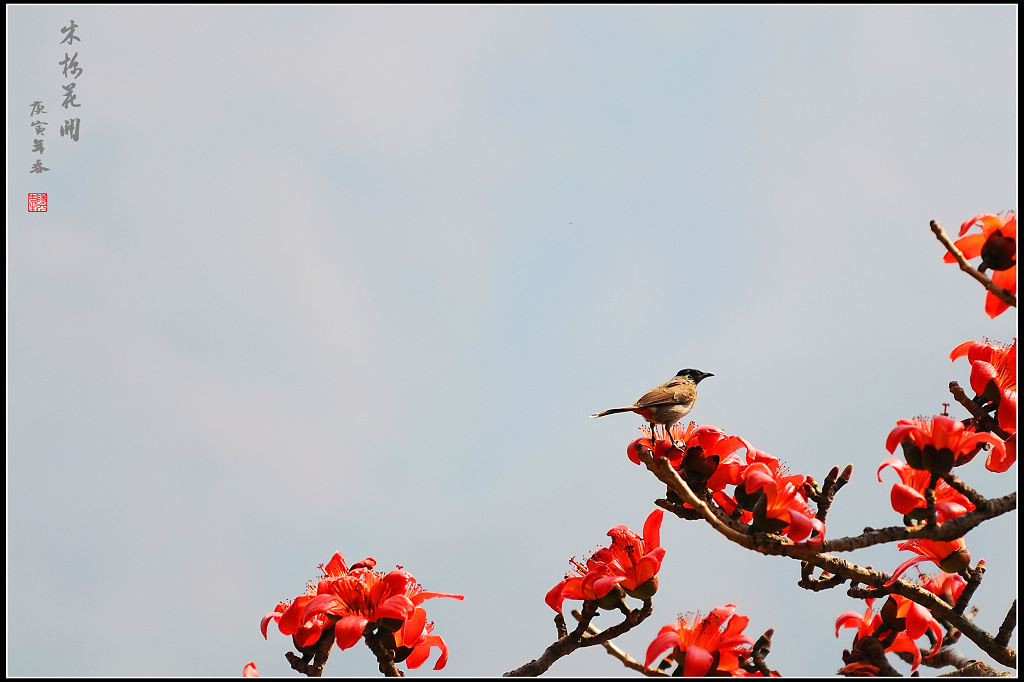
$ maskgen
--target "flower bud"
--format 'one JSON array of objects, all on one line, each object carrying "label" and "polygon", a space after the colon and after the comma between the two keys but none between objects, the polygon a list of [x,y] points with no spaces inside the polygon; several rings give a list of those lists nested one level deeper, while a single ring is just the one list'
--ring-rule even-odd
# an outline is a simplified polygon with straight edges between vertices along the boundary
[{"label": "flower bud", "polygon": [[624,603],[625,593],[622,587],[617,584],[612,590],[603,597],[597,600],[599,608],[606,610],[615,610],[619,608],[619,605]]},{"label": "flower bud", "polygon": [[970,563],[970,555],[966,547],[961,547],[940,561],[939,566],[944,572],[952,574],[957,573],[969,567]]},{"label": "flower bud", "polygon": [[652,597],[657,592],[658,586],[658,580],[657,576],[654,576],[633,590],[625,589],[626,594],[634,598],[646,601]]},{"label": "flower bud", "polygon": [[1003,235],[1000,230],[995,230],[988,237],[981,249],[982,267],[997,271],[1007,270],[1016,265],[1016,247],[1014,239]]}]

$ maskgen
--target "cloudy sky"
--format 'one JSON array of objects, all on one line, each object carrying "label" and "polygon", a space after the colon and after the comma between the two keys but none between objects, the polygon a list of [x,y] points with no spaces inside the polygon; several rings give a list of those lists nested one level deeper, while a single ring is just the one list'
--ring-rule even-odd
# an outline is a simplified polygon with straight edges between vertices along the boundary
[{"label": "cloudy sky", "polygon": [[[556,635],[543,594],[620,523],[639,530],[665,488],[625,456],[642,420],[632,413],[590,421],[591,412],[626,404],[686,366],[712,372],[690,417],[740,435],[820,482],[835,464],[856,467],[828,517],[830,538],[900,522],[875,474],[896,419],[941,413],[952,379],[968,384],[967,362],[947,360],[956,344],[984,337],[1009,342],[1016,333],[1016,310],[990,321],[981,287],[948,264],[927,223],[936,218],[952,232],[969,216],[1017,207],[1017,11],[1015,7],[7,7],[7,673],[18,675],[238,675],[250,659],[266,674],[287,674],[288,637],[259,635],[259,620],[279,601],[297,596],[334,552],[410,570],[428,590],[463,593],[465,601],[433,600],[427,610],[452,651],[445,675],[499,674],[537,657]],[[838,613],[864,607],[840,590],[815,595],[797,589],[797,563],[742,552],[697,523],[665,519],[666,555],[653,618],[619,642],[636,657],[676,615],[735,603],[753,635],[776,628],[769,664],[787,675],[832,674],[853,634],[834,635]],[[1016,513],[969,534],[970,553],[990,567],[976,598],[979,625],[994,631],[1016,592]],[[623,674],[627,671],[598,649],[557,662],[552,674]],[[989,475],[980,458],[957,472],[985,495],[1015,491],[1017,471]],[[361,646],[331,655],[328,675],[375,674],[373,656]],[[63,89],[74,81],[81,138],[61,137]],[[888,545],[844,558],[890,571],[906,557]],[[45,106],[44,152],[33,152],[33,101]],[[61,72],[65,52],[76,52],[81,75],[72,82]],[[25,211],[29,192],[48,193],[47,213]],[[80,42],[59,44],[72,19]]]}]

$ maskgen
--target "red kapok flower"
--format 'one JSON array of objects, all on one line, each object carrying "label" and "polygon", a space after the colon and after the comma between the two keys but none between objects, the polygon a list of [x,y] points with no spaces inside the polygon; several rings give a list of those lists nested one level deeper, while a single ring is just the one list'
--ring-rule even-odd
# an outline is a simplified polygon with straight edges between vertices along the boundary
[{"label": "red kapok flower", "polygon": [[[954,244],[968,260],[981,256],[982,260],[980,267],[982,271],[989,269],[994,270],[991,278],[994,284],[1016,295],[1017,288],[1016,271],[1016,232],[1017,224],[1015,212],[1008,212],[1002,216],[995,214],[980,214],[962,223],[960,237]],[[992,293],[987,291],[985,310],[992,319],[1008,309],[1008,305]],[[981,228],[981,232],[965,236],[966,232],[976,224]],[[956,259],[952,254],[947,252],[944,257],[944,262],[955,263]]]},{"label": "red kapok flower", "polygon": [[[932,476],[931,472],[912,468],[898,457],[886,458],[878,469],[878,479],[881,483],[881,470],[890,465],[900,475],[901,483],[894,484],[891,494],[891,500],[894,509],[905,516],[905,524],[910,525],[916,521],[921,521],[925,519],[927,503],[924,493]],[[975,505],[964,496],[940,479],[935,488],[937,520],[940,523],[975,509]]]},{"label": "red kapok flower", "polygon": [[386,574],[366,570],[356,575],[354,570],[347,575],[322,579],[318,586],[318,594],[305,607],[304,616],[307,620],[321,614],[336,618],[335,633],[338,646],[343,649],[349,648],[358,642],[368,627],[380,626],[387,630],[394,631],[413,615],[418,602],[412,598],[415,594],[420,602],[424,599],[438,596],[463,599],[462,595],[423,592],[417,588],[414,576],[403,570],[394,570]]},{"label": "red kapok flower", "polygon": [[[306,615],[305,610],[307,605],[318,595],[320,584],[307,586],[307,593],[298,597],[293,601],[279,603],[273,612],[266,614],[261,623],[261,630],[265,638],[270,620],[276,621],[282,634],[293,636],[294,644],[299,650],[313,645],[318,641],[324,629],[333,622],[324,614]],[[350,571],[355,576],[368,572],[376,565],[376,560],[371,557],[356,563],[349,570],[340,552],[336,552],[328,563],[319,567],[326,580],[349,575]]]},{"label": "red kapok flower", "polygon": [[[756,502],[759,494],[755,491],[754,495],[747,495],[743,486],[746,476],[746,471],[749,466],[759,463],[767,467],[774,477],[781,479],[785,477],[788,471],[777,458],[752,446],[744,439],[746,451],[742,456],[735,452],[726,457],[720,464],[714,475],[709,481],[708,486],[712,490],[715,501],[731,516],[739,508],[738,520],[749,525],[753,518],[750,512]],[[803,487],[807,479],[804,475],[785,478],[799,488]],[[724,489],[725,485],[737,486],[734,497],[726,494]]]},{"label": "red kapok flower", "polygon": [[[855,637],[853,647],[856,651],[859,640],[865,637],[874,636],[880,639],[893,630],[898,631],[891,644],[883,650],[887,652],[904,652],[913,655],[912,670],[916,670],[922,659],[920,651],[914,641],[932,626],[928,619],[937,624],[925,608],[925,615],[914,609],[911,617],[912,625],[907,625],[907,616],[911,611],[911,607],[905,605],[902,623],[897,619],[899,603],[890,606],[888,599],[881,613],[875,613],[872,608],[875,598],[866,599],[867,608],[863,615],[855,611],[845,611],[836,620],[836,637],[841,628],[857,628],[858,632]],[[846,667],[852,670],[871,664],[854,663]],[[912,637],[909,631],[912,628],[917,635]],[[941,644],[941,630],[937,642]],[[937,646],[929,655],[936,653]]]},{"label": "red kapok flower", "polygon": [[295,646],[300,650],[313,645],[318,641],[323,631],[329,625],[328,618],[321,616],[305,620],[303,616],[305,607],[315,595],[315,588],[308,586],[309,593],[299,596],[295,600],[278,603],[273,612],[268,613],[261,621],[261,632],[267,639],[267,628],[271,620],[277,622],[281,633],[292,636]]},{"label": "red kapok flower", "polygon": [[645,668],[671,650],[671,658],[680,666],[682,676],[718,676],[724,674],[733,675],[739,669],[740,657],[748,653],[753,640],[742,634],[749,620],[746,616],[734,615],[736,607],[733,603],[715,609],[702,620],[699,613],[682,617],[677,622],[664,626],[649,646],[646,656]]},{"label": "red kapok flower", "polygon": [[938,415],[930,419],[917,418],[908,420],[899,420],[887,438],[886,447],[891,454],[898,445],[902,445],[907,462],[914,468],[927,470],[940,475],[949,472],[953,466],[969,462],[977,452],[976,448],[985,442],[993,446],[991,457],[1005,457],[1005,446],[1002,440],[989,433],[976,433],[973,428],[966,427],[959,421],[943,415]]},{"label": "red kapok flower", "polygon": [[779,470],[773,472],[768,465],[758,462],[748,466],[744,472],[743,490],[749,495],[759,492],[759,496],[752,509],[753,524],[764,531],[785,534],[796,543],[805,541],[811,545],[821,544],[824,540],[825,526],[809,509],[808,500],[802,488],[807,477],[801,475],[781,476]]},{"label": "red kapok flower", "polygon": [[971,385],[977,395],[976,402],[980,397],[989,409],[996,408],[999,426],[1008,433],[1016,433],[1017,407],[1016,338],[1010,346],[989,342],[986,338],[983,342],[969,341],[959,345],[950,353],[950,359],[954,360],[966,355],[971,365]]},{"label": "red kapok flower", "polygon": [[703,489],[722,490],[727,483],[734,483],[731,479],[733,472],[729,467],[719,473],[720,466],[727,461],[741,461],[738,452],[742,450],[750,451],[754,448],[744,439],[738,436],[728,436],[723,430],[711,425],[703,425],[693,429],[693,422],[679,440],[685,443],[683,455],[678,462],[673,462],[673,466],[681,473],[698,495]]},{"label": "red kapok flower", "polygon": [[[425,611],[422,616],[424,622],[419,624],[419,606],[424,600],[435,597],[447,597],[462,600],[462,595],[432,592],[425,592],[410,573],[400,569],[385,574],[372,571],[377,561],[370,557],[348,568],[339,551],[326,566],[319,566],[325,576],[314,586],[307,586],[307,593],[290,603],[282,602],[260,623],[264,636],[270,620],[277,621],[282,634],[292,635],[299,649],[316,644],[324,630],[333,625],[333,633],[339,648],[346,649],[356,644],[363,635],[378,629],[389,633],[407,649],[405,653],[420,665],[427,657],[432,646],[442,648],[441,667],[447,660],[447,649],[440,637],[424,634]],[[415,619],[414,623],[405,630],[409,621]]]},{"label": "red kapok flower", "polygon": [[[627,457],[637,465],[643,464],[638,455],[640,451],[645,450],[653,452],[655,458],[668,457],[670,462],[675,461],[682,457],[682,452],[676,449],[671,438],[659,439],[655,435],[651,436],[651,430],[649,426],[645,425],[639,428],[644,435],[640,438],[633,440],[627,447]],[[693,421],[689,426],[693,428]]]},{"label": "red kapok flower", "polygon": [[880,612],[882,620],[890,629],[905,632],[910,639],[915,640],[924,635],[929,630],[933,632],[935,644],[932,649],[925,657],[929,657],[935,654],[941,646],[943,637],[942,629],[930,611],[923,606],[903,596],[895,594],[890,594]]},{"label": "red kapok flower", "polygon": [[926,589],[934,594],[951,606],[955,604],[966,585],[966,580],[958,574],[941,572],[937,574],[919,574],[916,582]]},{"label": "red kapok flower", "polygon": [[396,647],[396,662],[404,661],[409,669],[419,668],[429,657],[431,649],[435,647],[440,648],[440,654],[433,670],[444,669],[448,659],[448,650],[446,642],[439,636],[431,634],[435,624],[426,621],[426,613],[424,609],[417,607],[412,615],[394,635]]},{"label": "red kapok flower", "polygon": [[260,676],[254,662],[250,662],[244,666],[243,673],[243,677],[258,677]]},{"label": "red kapok flower", "polygon": [[909,540],[899,545],[898,550],[907,550],[915,552],[918,556],[912,558],[899,565],[891,578],[885,585],[891,585],[910,567],[925,561],[931,561],[944,571],[948,573],[958,573],[969,566],[970,556],[963,538],[950,541],[926,540]]},{"label": "red kapok flower", "polygon": [[858,628],[857,637],[871,636],[881,622],[881,617],[873,611],[872,606],[875,599],[870,598],[866,600],[867,608],[863,615],[855,611],[844,611],[838,618],[836,622],[836,635],[838,638],[840,629],[845,628]]},{"label": "red kapok flower", "polygon": [[[657,576],[666,550],[660,544],[660,531],[664,510],[658,509],[651,513],[645,522],[642,537],[622,524],[607,531],[612,540],[611,546],[597,550],[587,560],[585,565],[573,559],[574,574],[569,574],[546,594],[545,602],[554,610],[561,613],[563,599],[602,600],[618,586],[631,596],[641,599],[649,599],[657,589]],[[611,603],[601,605],[612,607]]]}]

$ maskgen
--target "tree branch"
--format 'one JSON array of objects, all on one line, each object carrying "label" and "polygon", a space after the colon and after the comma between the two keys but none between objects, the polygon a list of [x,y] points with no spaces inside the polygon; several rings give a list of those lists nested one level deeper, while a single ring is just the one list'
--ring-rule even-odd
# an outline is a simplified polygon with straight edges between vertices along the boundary
[{"label": "tree branch", "polygon": [[702,500],[698,498],[665,458],[655,459],[652,452],[644,450],[639,456],[650,471],[699,513],[701,517],[723,536],[745,548],[765,554],[798,558],[829,573],[907,597],[948,621],[998,662],[1015,668],[1016,650],[997,644],[994,637],[975,625],[961,613],[955,613],[951,606],[926,590],[901,579],[885,588],[890,578],[888,574],[866,569],[826,553],[827,550],[846,551],[881,543],[913,539],[931,539],[952,540],[960,537],[983,521],[1016,508],[1016,493],[984,502],[978,509],[935,526],[897,527],[879,530],[867,529],[862,536],[824,543],[817,547],[794,543],[781,537],[762,534],[758,537],[740,532],[721,521]]},{"label": "tree branch", "polygon": [[[602,645],[610,655],[622,662],[624,666],[647,676],[658,677],[664,677],[669,676],[663,671],[656,668],[648,668],[612,643],[611,641],[600,641]],[[593,639],[602,634],[602,631],[591,623],[587,628],[587,632],[592,636],[587,639]],[[578,610],[574,610],[570,613],[578,620],[582,617]]]},{"label": "tree branch", "polygon": [[[578,617],[579,624],[573,632],[563,636],[547,647],[540,657],[514,670],[507,672],[502,676],[537,676],[547,671],[554,662],[581,647],[603,644],[628,631],[649,617],[653,611],[652,601],[647,599],[641,608],[628,611],[623,621],[596,635],[586,635],[591,625],[591,621],[598,613],[597,600],[584,600],[582,612]],[[563,618],[559,632],[564,632],[564,620]]]},{"label": "tree branch", "polygon": [[969,264],[961,251],[951,240],[938,221],[932,220],[930,224],[931,229],[937,238],[956,259],[961,270],[965,272],[982,284],[986,289],[1009,306],[1016,307],[1017,303],[1016,296],[1007,290],[993,283],[989,277],[975,269]]}]

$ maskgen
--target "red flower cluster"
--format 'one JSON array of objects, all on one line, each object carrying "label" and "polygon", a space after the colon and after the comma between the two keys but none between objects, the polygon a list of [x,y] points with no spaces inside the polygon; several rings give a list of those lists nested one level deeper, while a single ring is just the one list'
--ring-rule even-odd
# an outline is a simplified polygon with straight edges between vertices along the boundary
[{"label": "red flower cluster", "polygon": [[970,384],[976,394],[975,400],[987,410],[995,410],[998,424],[1006,432],[1010,434],[1003,457],[990,456],[986,465],[991,471],[1005,472],[1016,460],[1017,390],[1016,361],[1016,338],[1010,346],[990,342],[986,339],[981,342],[969,341],[959,345],[950,354],[951,361],[966,356],[971,364]]},{"label": "red flower cluster", "polygon": [[[866,599],[867,608],[863,615],[855,611],[846,611],[839,616],[836,622],[836,637],[842,628],[857,628],[858,632],[854,640],[854,650],[860,638],[873,636],[880,640],[895,633],[892,643],[885,648],[886,652],[901,651],[913,655],[912,670],[916,670],[922,659],[920,651],[914,641],[930,630],[935,636],[935,645],[927,655],[932,657],[938,650],[942,641],[942,631],[937,621],[926,608],[902,596],[893,594],[887,598],[879,614],[872,611],[872,605],[876,599]],[[854,663],[843,670],[852,673],[864,669],[865,663]]]},{"label": "red flower cluster", "polygon": [[648,648],[644,666],[648,667],[670,650],[668,658],[678,664],[680,670],[675,674],[689,677],[736,675],[745,674],[739,668],[743,659],[749,656],[753,640],[742,633],[749,621],[748,617],[734,614],[737,608],[733,603],[715,609],[703,619],[699,613],[681,617],[678,622],[664,626]]},{"label": "red flower cluster", "polygon": [[[923,519],[926,505],[924,494],[932,479],[950,471],[952,467],[970,461],[985,442],[994,446],[988,462],[1004,460],[1004,443],[990,433],[976,433],[955,419],[941,415],[930,419],[900,420],[888,437],[886,447],[892,453],[898,444],[902,445],[909,467],[896,458],[885,459],[878,471],[878,478],[881,482],[881,469],[891,465],[901,477],[901,483],[894,485],[891,496],[894,509],[904,515],[907,523]],[[970,555],[963,538],[949,541],[923,540],[910,540],[899,545],[899,549],[915,552],[917,556],[899,565],[888,584],[892,584],[910,567],[924,561],[931,561],[948,573],[957,573],[970,565]],[[940,480],[934,486],[936,505],[936,519],[940,523],[963,514],[974,509],[974,504]]]},{"label": "red flower cluster", "polygon": [[[630,460],[637,464],[641,463],[636,453],[641,449],[653,450],[656,457],[666,457],[695,490],[707,488],[720,491],[729,480],[730,471],[726,470],[719,471],[722,464],[731,458],[736,459],[740,450],[753,450],[752,446],[740,436],[727,436],[723,430],[711,425],[698,426],[691,421],[685,429],[678,424],[671,426],[671,439],[659,440],[652,444],[651,439],[647,437],[634,440],[626,450]],[[649,428],[645,426],[640,428],[644,434],[649,433]],[[674,443],[681,443],[681,449],[675,447]]]},{"label": "red flower cluster", "polygon": [[955,605],[967,583],[965,579],[958,574],[942,572],[938,574],[919,574],[916,582],[924,588],[931,592],[950,605]]},{"label": "red flower cluster", "polygon": [[[810,478],[802,475],[788,475],[777,458],[754,447],[741,436],[730,436],[717,427],[709,425],[697,426],[692,422],[684,429],[677,424],[672,426],[672,437],[682,448],[676,448],[670,439],[651,441],[650,437],[638,438],[628,445],[627,454],[634,463],[641,463],[637,453],[644,449],[652,451],[656,457],[666,457],[699,497],[705,490],[711,490],[715,501],[729,514],[740,508],[740,520],[762,531],[787,535],[795,542],[819,544],[824,540],[825,526],[809,509],[809,499],[805,491]],[[733,496],[724,492],[727,485],[736,486]],[[640,427],[643,433],[650,434],[648,427]]]},{"label": "red flower cluster", "polygon": [[733,496],[727,495],[724,490],[715,490],[714,499],[728,514],[733,514],[738,507],[741,511],[739,519],[765,532],[784,534],[795,542],[806,542],[812,545],[822,544],[826,527],[809,508],[809,500],[806,490],[812,479],[803,475],[790,475],[777,458],[748,444],[745,457],[731,456],[719,469],[720,476],[725,482],[736,486]]},{"label": "red flower cluster", "polygon": [[390,633],[396,662],[405,661],[408,668],[417,668],[426,661],[433,646],[442,651],[433,669],[438,670],[446,666],[448,655],[447,645],[441,637],[430,634],[434,625],[426,622],[426,611],[419,606],[424,600],[436,597],[447,597],[462,600],[462,595],[425,592],[410,573],[400,569],[385,574],[373,571],[377,561],[371,557],[347,567],[341,553],[337,552],[326,566],[319,566],[324,576],[315,586],[309,585],[306,593],[289,602],[282,602],[261,621],[261,631],[266,639],[269,621],[276,621],[282,634],[291,635],[297,648],[301,650],[316,644],[325,630],[331,627],[338,646],[343,649],[351,648],[365,635],[377,631]]},{"label": "red flower cluster", "polygon": [[976,433],[973,428],[964,426],[961,422],[948,416],[939,415],[929,419],[918,418],[899,421],[887,438],[886,447],[891,454],[899,444],[903,447],[906,460],[911,467],[926,470],[939,475],[949,472],[952,467],[967,463],[976,455],[982,444],[988,443],[993,446],[986,467],[994,471],[1006,470],[997,468],[1006,458],[1003,440],[989,433]]},{"label": "red flower cluster", "polygon": [[[954,243],[968,260],[981,256],[980,271],[993,270],[991,278],[994,284],[1016,295],[1017,288],[1016,269],[1016,232],[1017,224],[1015,212],[1008,212],[1004,215],[990,214],[979,214],[964,222],[960,230],[960,238]],[[1007,309],[1009,305],[988,291],[985,306],[986,313],[993,319]],[[956,263],[956,258],[950,253],[946,253],[943,260],[948,263]],[[981,228],[981,232],[964,236],[975,224]]]},{"label": "red flower cluster", "polygon": [[[891,499],[894,510],[904,515],[906,525],[912,525],[916,522],[925,520],[927,502],[924,494],[932,478],[931,472],[913,468],[897,457],[892,457],[885,459],[878,470],[878,481],[882,481],[881,470],[890,466],[899,474],[901,482],[893,485]],[[940,479],[934,489],[936,503],[937,521],[941,523],[975,509],[975,505],[964,496]]]},{"label": "red flower cluster", "polygon": [[637,599],[649,599],[657,591],[657,577],[665,552],[664,548],[660,546],[660,529],[664,513],[660,508],[651,513],[645,522],[642,537],[622,524],[609,530],[608,534],[612,539],[611,547],[598,549],[587,560],[585,565],[572,558],[574,573],[568,575],[547,593],[545,601],[555,611],[560,613],[564,599],[597,600],[603,608],[614,608],[622,598],[622,592]]}]

